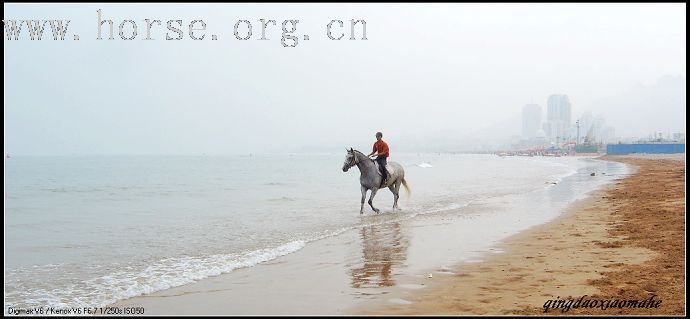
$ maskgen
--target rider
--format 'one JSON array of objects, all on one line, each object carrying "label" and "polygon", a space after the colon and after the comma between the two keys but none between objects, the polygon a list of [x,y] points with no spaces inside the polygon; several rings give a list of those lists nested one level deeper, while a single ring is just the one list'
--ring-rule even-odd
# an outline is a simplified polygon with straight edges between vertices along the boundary
[{"label": "rider", "polygon": [[375,160],[379,163],[379,170],[381,171],[382,177],[381,188],[384,185],[387,178],[387,173],[386,166],[387,162],[386,160],[389,155],[389,148],[387,143],[382,140],[382,135],[383,136],[381,132],[377,132],[376,135],[377,142],[374,143],[372,153],[369,154],[368,157],[377,156]]}]

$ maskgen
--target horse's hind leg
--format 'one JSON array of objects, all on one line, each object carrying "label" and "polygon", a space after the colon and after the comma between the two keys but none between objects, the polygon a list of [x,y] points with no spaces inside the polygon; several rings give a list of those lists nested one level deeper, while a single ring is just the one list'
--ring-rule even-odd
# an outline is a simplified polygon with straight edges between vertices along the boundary
[{"label": "horse's hind leg", "polygon": [[400,181],[396,181],[395,183],[390,186],[389,187],[390,191],[394,194],[394,200],[393,209],[399,209],[398,203],[399,195],[399,191],[401,183]]},{"label": "horse's hind leg", "polygon": [[373,199],[375,195],[377,192],[378,188],[372,188],[371,190],[371,194],[369,199],[368,202],[371,207],[377,214],[380,212],[379,209],[375,208],[373,205]]},{"label": "horse's hind leg", "polygon": [[395,190],[395,186],[393,183],[390,187],[389,185],[389,190],[393,193],[394,197],[393,210],[395,210],[397,206],[397,200],[398,196]]}]

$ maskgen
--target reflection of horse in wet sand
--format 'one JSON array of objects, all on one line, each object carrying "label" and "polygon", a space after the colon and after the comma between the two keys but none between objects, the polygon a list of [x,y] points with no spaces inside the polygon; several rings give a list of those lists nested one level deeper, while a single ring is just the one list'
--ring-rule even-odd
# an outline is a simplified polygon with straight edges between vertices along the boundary
[{"label": "reflection of horse in wet sand", "polygon": [[396,284],[393,278],[393,267],[400,265],[406,260],[406,253],[408,245],[408,240],[402,235],[400,223],[395,222],[386,224],[366,226],[362,227],[360,231],[361,241],[363,246],[362,250],[363,264],[359,267],[351,269],[352,280],[351,284],[353,288],[389,287]]},{"label": "reflection of horse in wet sand", "polygon": [[373,199],[379,188],[387,187],[394,195],[394,200],[393,209],[400,209],[398,204],[400,185],[404,186],[408,194],[410,194],[410,190],[404,178],[405,173],[403,167],[399,163],[393,162],[389,162],[387,166],[389,170],[390,175],[382,187],[381,182],[382,177],[376,166],[375,161],[358,151],[351,148],[347,153],[342,170],[346,173],[352,167],[356,165],[359,169],[361,174],[360,177],[361,191],[362,195],[361,200],[360,214],[363,214],[363,207],[365,200],[367,191],[371,189],[371,194],[368,203],[377,214],[381,211],[373,206]]}]

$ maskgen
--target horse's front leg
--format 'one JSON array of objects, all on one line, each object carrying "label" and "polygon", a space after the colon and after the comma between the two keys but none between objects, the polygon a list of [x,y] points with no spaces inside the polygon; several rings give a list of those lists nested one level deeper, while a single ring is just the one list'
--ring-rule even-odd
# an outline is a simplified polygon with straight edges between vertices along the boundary
[{"label": "horse's front leg", "polygon": [[366,194],[367,190],[364,186],[361,186],[361,194],[362,192],[361,203],[360,214],[363,214],[363,206],[366,198]]},{"label": "horse's front leg", "polygon": [[377,214],[380,212],[379,209],[375,208],[373,205],[373,199],[378,189],[378,188],[375,187],[371,189],[371,194],[369,199],[368,202],[371,207]]}]

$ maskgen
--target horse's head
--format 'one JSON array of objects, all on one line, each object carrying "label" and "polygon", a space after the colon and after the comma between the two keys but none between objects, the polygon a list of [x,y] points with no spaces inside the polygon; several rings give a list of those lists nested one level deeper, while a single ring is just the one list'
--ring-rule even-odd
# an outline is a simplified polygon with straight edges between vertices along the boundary
[{"label": "horse's head", "polygon": [[344,163],[342,168],[343,172],[347,172],[350,168],[358,164],[358,161],[354,150],[352,148],[348,150],[347,151],[347,152]]}]

